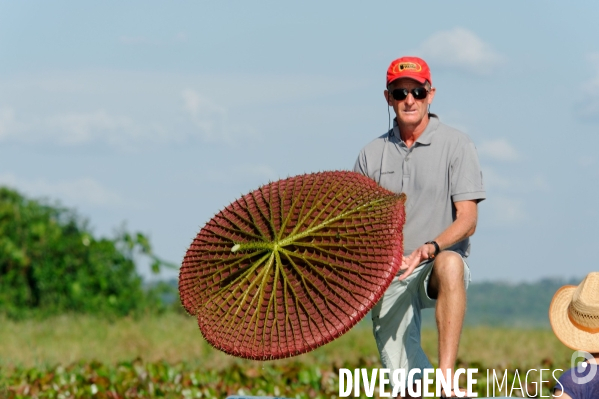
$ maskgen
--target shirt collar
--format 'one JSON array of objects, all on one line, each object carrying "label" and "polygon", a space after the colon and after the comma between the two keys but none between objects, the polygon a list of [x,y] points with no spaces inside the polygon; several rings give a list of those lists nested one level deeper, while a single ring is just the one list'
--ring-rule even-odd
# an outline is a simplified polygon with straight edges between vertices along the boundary
[{"label": "shirt collar", "polygon": [[[425,130],[415,142],[424,145],[430,145],[432,137],[436,131],[440,123],[437,115],[429,112],[429,121]],[[398,141],[402,141],[396,119],[393,119],[393,127],[391,135],[395,137]]]}]

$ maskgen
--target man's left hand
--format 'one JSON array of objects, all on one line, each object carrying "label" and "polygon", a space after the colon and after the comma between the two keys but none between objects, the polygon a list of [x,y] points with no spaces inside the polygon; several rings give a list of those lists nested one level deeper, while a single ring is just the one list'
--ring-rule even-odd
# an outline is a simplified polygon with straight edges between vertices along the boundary
[{"label": "man's left hand", "polygon": [[431,259],[431,257],[435,252],[435,247],[431,244],[425,244],[415,250],[407,257],[403,257],[402,263],[399,270],[404,272],[398,277],[400,281],[405,279],[412,274],[413,270],[420,264],[424,261]]}]

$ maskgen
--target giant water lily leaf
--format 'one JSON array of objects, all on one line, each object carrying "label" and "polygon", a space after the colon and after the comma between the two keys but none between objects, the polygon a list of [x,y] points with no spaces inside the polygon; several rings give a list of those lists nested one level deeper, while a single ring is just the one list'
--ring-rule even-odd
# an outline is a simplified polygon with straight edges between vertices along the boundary
[{"label": "giant water lily leaf", "polygon": [[401,263],[402,253],[405,196],[395,194],[380,187],[373,180],[353,172],[323,172],[297,176],[271,183],[238,199],[212,218],[201,230],[186,253],[180,272],[179,287],[182,304],[189,313],[197,316],[200,330],[209,343],[228,354],[246,358],[265,360],[293,356],[309,351],[338,337],[355,325],[376,303],[391,282]]}]

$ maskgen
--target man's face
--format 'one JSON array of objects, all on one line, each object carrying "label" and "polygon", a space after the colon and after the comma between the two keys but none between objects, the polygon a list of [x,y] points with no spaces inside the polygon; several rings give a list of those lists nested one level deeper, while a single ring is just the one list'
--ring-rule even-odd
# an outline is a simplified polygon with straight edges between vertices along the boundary
[{"label": "man's face", "polygon": [[[435,89],[430,88],[427,97],[419,100],[415,99],[410,90],[421,87],[430,87],[408,78],[402,78],[394,81],[389,85],[389,91],[385,90],[385,96],[390,106],[392,106],[396,114],[399,127],[405,126],[416,127],[425,121],[428,113],[428,105],[432,103],[434,97]],[[394,89],[406,89],[410,92],[404,100],[395,100],[391,94]]]}]

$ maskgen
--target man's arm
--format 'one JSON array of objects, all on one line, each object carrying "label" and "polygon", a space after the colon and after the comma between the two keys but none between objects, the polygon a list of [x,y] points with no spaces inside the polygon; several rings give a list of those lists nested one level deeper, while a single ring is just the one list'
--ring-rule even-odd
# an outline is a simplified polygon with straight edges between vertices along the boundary
[{"label": "man's arm", "polygon": [[[477,222],[477,200],[467,200],[453,203],[456,208],[456,218],[450,226],[434,239],[442,250],[450,247],[453,245],[474,234]],[[398,279],[403,280],[408,277],[419,264],[430,257],[435,251],[434,245],[430,244],[423,244],[408,256],[403,258],[402,264],[399,269],[404,272]]]},{"label": "man's arm", "polygon": [[354,167],[354,171],[363,175],[369,177],[368,174],[366,164],[366,160],[364,154],[364,150],[361,150],[359,154],[355,163]]}]

